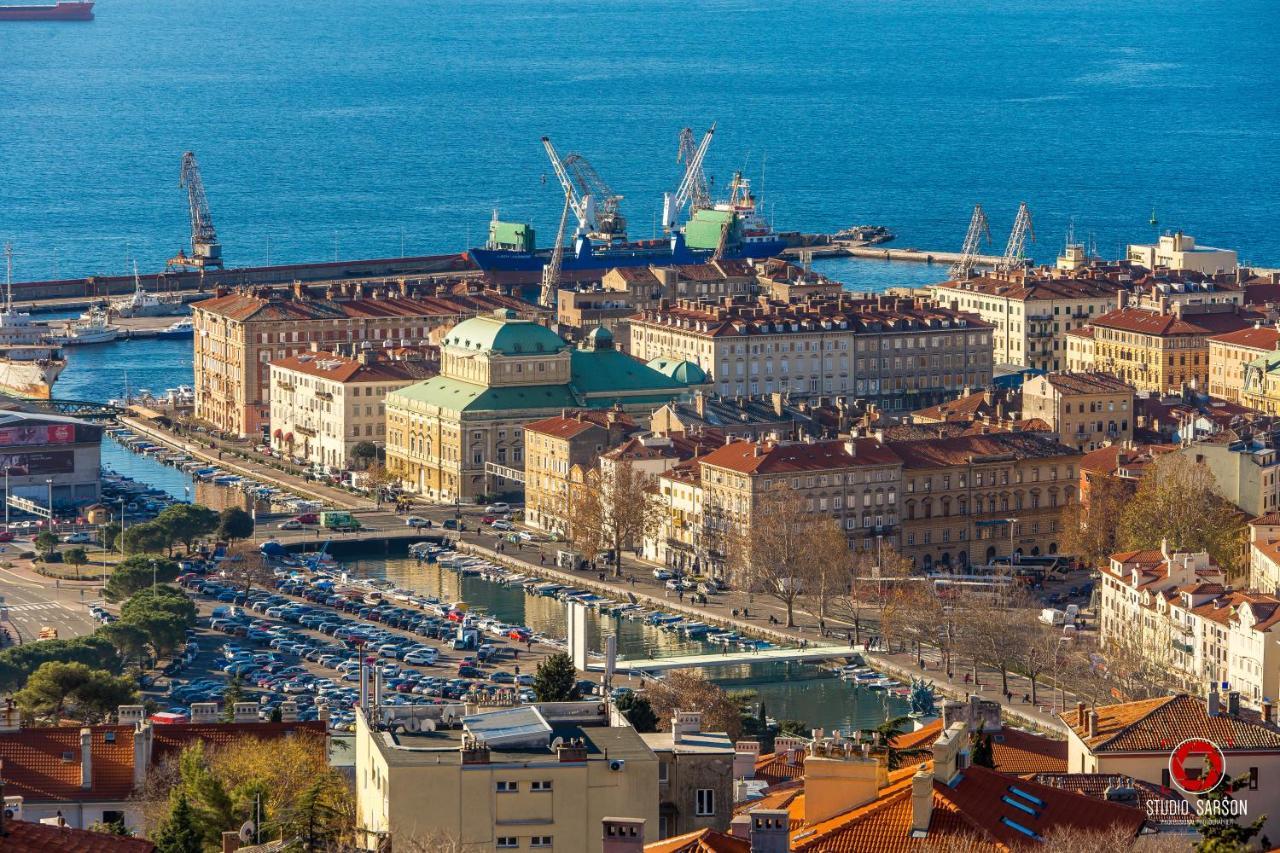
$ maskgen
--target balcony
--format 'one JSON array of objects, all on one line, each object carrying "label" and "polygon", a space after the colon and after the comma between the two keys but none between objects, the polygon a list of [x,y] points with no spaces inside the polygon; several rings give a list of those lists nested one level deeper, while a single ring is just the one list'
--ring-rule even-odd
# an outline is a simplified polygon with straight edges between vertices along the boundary
[{"label": "balcony", "polygon": [[295,432],[308,437],[314,437],[318,435],[317,430],[299,425],[294,427]]},{"label": "balcony", "polygon": [[321,391],[315,391],[315,398],[329,402],[333,401],[333,395],[331,392]]}]

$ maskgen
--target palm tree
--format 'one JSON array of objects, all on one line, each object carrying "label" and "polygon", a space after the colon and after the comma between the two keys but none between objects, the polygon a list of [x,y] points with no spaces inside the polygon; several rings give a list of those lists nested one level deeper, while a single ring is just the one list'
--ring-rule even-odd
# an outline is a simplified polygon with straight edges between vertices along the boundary
[{"label": "palm tree", "polygon": [[932,753],[928,746],[903,749],[894,746],[894,742],[907,732],[906,726],[912,718],[904,715],[885,720],[873,730],[877,736],[877,741],[886,756],[887,769],[891,771],[898,769],[905,764],[918,758],[928,758]]}]

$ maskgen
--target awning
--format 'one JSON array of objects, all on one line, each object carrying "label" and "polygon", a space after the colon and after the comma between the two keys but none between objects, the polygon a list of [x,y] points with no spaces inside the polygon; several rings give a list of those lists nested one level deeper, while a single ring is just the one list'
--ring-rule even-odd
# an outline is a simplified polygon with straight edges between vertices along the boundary
[{"label": "awning", "polygon": [[283,435],[281,428],[277,428],[274,432],[274,437],[277,439],[281,439]]},{"label": "awning", "polygon": [[288,443],[293,443],[295,439],[294,434],[290,432],[284,435],[284,441]]}]

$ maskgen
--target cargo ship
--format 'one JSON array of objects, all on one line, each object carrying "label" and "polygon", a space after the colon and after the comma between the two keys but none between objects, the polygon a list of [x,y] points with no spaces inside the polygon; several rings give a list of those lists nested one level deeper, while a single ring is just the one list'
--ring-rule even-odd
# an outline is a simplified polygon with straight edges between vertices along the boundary
[{"label": "cargo ship", "polygon": [[39,399],[51,399],[53,385],[68,364],[60,348],[53,345],[0,345],[0,392],[15,396]]},{"label": "cargo ship", "polygon": [[[610,240],[600,240],[591,235],[578,236],[563,256],[562,278],[567,281],[597,280],[608,269],[619,267],[684,265],[704,263],[715,255],[727,259],[757,259],[774,257],[786,249],[786,243],[757,212],[748,181],[739,174],[734,174],[729,201],[694,210],[684,227],[662,240],[629,241],[622,235],[612,235]],[[486,246],[469,250],[467,255],[495,283],[521,284],[536,282],[553,251],[549,248],[535,249],[535,231],[529,224],[500,221],[495,212]]]},{"label": "cargo ship", "polygon": [[94,4],[93,0],[69,0],[50,4],[10,5],[0,4],[0,21],[88,21],[94,18],[93,10]]}]

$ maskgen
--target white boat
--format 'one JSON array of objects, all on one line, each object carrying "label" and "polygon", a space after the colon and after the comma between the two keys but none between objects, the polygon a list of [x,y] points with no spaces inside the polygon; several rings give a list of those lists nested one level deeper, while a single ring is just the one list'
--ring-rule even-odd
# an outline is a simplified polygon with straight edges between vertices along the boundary
[{"label": "white boat", "polygon": [[66,326],[64,333],[49,335],[50,342],[65,346],[107,343],[115,340],[120,334],[120,328],[111,324],[106,313],[98,308],[88,312],[87,317]]},{"label": "white boat", "polygon": [[118,316],[127,318],[142,317],[172,316],[184,313],[188,309],[179,294],[153,294],[144,289],[137,271],[136,261],[134,267],[135,291],[129,296],[122,299],[114,300],[110,303],[110,311]]},{"label": "white boat", "polygon": [[165,328],[156,332],[156,337],[167,338],[173,338],[194,337],[194,326],[192,317],[184,317]]},{"label": "white boat", "polygon": [[14,311],[12,295],[12,252],[6,249],[6,285],[4,309],[0,313],[0,392],[28,398],[49,399],[52,395],[52,387],[67,364],[60,348],[45,341],[46,328],[32,322],[29,313]]}]

